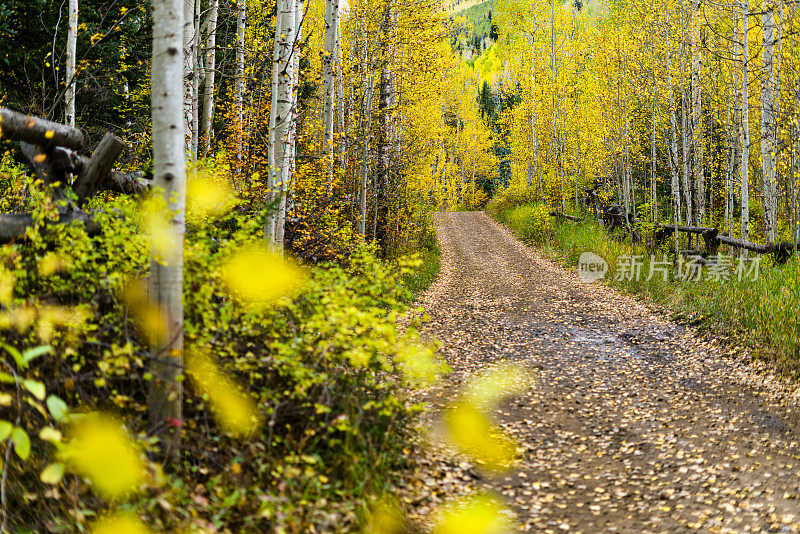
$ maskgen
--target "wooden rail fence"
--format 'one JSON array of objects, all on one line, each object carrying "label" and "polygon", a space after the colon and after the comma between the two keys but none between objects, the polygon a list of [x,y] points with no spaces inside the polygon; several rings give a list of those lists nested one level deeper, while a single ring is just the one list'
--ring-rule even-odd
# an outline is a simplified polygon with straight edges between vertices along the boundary
[{"label": "wooden rail fence", "polygon": [[[794,254],[795,248],[793,244],[788,242],[759,244],[731,237],[713,227],[692,226],[657,223],[652,235],[652,240],[647,243],[649,248],[655,249],[661,246],[675,231],[699,236],[705,244],[705,250],[690,249],[677,251],[681,254],[698,258],[703,263],[708,256],[718,254],[719,246],[724,245],[746,250],[761,254],[772,254],[777,264],[783,264]],[[640,222],[631,214],[627,213],[625,209],[611,199],[607,202],[602,201],[597,190],[585,188],[584,207],[591,209],[602,226],[612,233],[617,228],[625,228],[634,242],[642,242],[635,228],[635,223]],[[581,221],[585,218],[566,214],[556,210],[550,212],[550,216],[560,220]],[[671,246],[670,251],[675,253],[675,249]]]}]

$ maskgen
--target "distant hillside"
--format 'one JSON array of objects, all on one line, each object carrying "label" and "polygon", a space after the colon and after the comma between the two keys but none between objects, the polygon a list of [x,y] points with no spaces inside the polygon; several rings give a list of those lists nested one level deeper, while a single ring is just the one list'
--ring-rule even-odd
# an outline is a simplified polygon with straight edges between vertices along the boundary
[{"label": "distant hillside", "polygon": [[479,55],[490,46],[497,38],[497,32],[492,21],[492,14],[495,4],[495,0],[449,0],[459,11],[450,13],[455,25],[459,29],[454,36],[453,43],[454,47],[468,62]]},{"label": "distant hillside", "polygon": [[489,2],[494,3],[493,0],[444,0],[444,4],[445,10],[452,14],[460,14],[460,12],[475,6]]}]

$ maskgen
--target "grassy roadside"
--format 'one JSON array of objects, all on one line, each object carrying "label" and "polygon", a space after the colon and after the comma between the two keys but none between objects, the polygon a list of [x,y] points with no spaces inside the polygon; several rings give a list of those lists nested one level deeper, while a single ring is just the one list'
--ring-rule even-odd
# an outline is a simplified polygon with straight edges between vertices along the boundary
[{"label": "grassy roadside", "polygon": [[[593,219],[586,222],[557,221],[548,215],[549,208],[533,201],[533,193],[523,190],[507,190],[494,197],[487,206],[487,212],[500,222],[505,224],[523,241],[537,245],[549,258],[574,269],[582,252],[592,252],[604,258],[610,270],[603,282],[625,292],[636,295],[665,309],[678,321],[695,325],[725,337],[732,337],[750,347],[754,356],[771,361],[783,372],[800,377],[800,282],[800,263],[796,259],[784,265],[774,265],[769,257],[762,257],[758,279],[749,277],[739,281],[732,271],[729,277],[718,280],[709,279],[704,271],[702,281],[679,280],[671,266],[666,281],[658,273],[647,281],[651,254],[641,245],[633,247],[621,234],[610,236]],[[631,255],[643,255],[642,275],[637,279],[617,279],[614,268]],[[662,258],[662,251],[656,251],[656,262]],[[733,254],[726,250],[720,250],[720,254]]]},{"label": "grassy roadside", "polygon": [[440,250],[433,230],[431,228],[420,240],[417,253],[422,263],[415,269],[413,273],[407,274],[404,279],[405,286],[413,293],[413,298],[415,298],[424,291],[435,281],[440,269]]}]

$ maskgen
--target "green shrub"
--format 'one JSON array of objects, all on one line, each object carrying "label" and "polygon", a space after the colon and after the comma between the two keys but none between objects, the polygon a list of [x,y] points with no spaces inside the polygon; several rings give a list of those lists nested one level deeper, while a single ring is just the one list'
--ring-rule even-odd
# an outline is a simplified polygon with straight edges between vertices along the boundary
[{"label": "green shrub", "polygon": [[[124,506],[144,511],[154,528],[168,530],[206,525],[233,531],[305,531],[355,528],[371,495],[382,492],[405,461],[404,449],[417,408],[405,398],[404,358],[410,353],[430,354],[417,338],[415,322],[400,333],[395,320],[412,296],[404,281],[414,270],[415,261],[383,262],[376,259],[373,248],[361,246],[346,260],[306,269],[307,281],[299,292],[265,309],[246,308],[228,296],[219,267],[235,249],[260,240],[262,224],[258,217],[238,209],[211,222],[190,227],[186,235],[184,275],[185,341],[187,350],[202,349],[211,352],[225,371],[244,385],[266,421],[254,438],[244,442],[220,430],[204,397],[188,386],[184,403],[183,436],[179,467],[152,479],[147,492]],[[145,415],[148,384],[146,339],[123,295],[133,280],[146,278],[149,266],[149,240],[139,219],[137,203],[127,197],[98,197],[91,202],[102,233],[90,238],[81,226],[41,225],[56,208],[39,195],[27,201],[39,222],[22,241],[0,248],[0,293],[10,287],[9,299],[0,299],[0,342],[20,348],[49,344],[51,353],[32,362],[25,375],[74,408],[109,411],[120,416],[148,449]],[[28,461],[9,463],[8,503],[9,525],[45,531],[80,531],[106,506],[83,481],[73,476],[50,489],[38,475],[53,458],[52,446],[34,438]],[[47,410],[28,404],[20,409],[19,427],[32,437],[53,420]],[[0,383],[2,399],[14,392],[7,383]]]}]

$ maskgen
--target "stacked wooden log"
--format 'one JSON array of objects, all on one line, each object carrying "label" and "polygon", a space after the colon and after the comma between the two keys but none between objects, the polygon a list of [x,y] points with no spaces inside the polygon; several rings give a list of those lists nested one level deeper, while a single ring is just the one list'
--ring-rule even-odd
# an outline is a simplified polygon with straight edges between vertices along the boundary
[{"label": "stacked wooden log", "polygon": [[[38,176],[46,186],[50,186],[55,200],[63,200],[66,196],[67,188],[71,187],[77,199],[76,203],[68,202],[60,209],[57,224],[67,224],[73,222],[82,222],[90,233],[97,232],[98,228],[90,214],[81,209],[88,199],[101,190],[109,190],[129,194],[141,194],[149,189],[150,183],[142,173],[120,173],[113,170],[113,165],[127,145],[108,131],[89,157],[82,156],[77,152],[85,147],[85,138],[81,130],[37,117],[21,114],[5,108],[0,108],[0,136],[19,142],[23,153]],[[23,236],[27,228],[33,224],[33,216],[28,213],[0,214],[0,243],[7,243]],[[76,177],[70,185],[68,178],[71,174]]]}]

